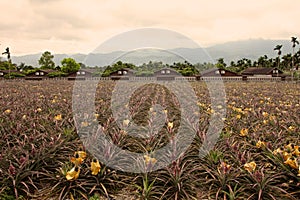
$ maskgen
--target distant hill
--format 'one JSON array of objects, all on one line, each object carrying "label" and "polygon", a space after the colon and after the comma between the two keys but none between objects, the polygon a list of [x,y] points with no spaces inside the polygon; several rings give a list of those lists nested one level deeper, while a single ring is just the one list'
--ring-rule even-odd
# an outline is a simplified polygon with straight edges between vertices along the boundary
[{"label": "distant hill", "polygon": [[283,45],[282,50],[282,55],[293,52],[292,51],[292,45],[290,41],[288,40],[274,40],[252,39],[254,40],[237,41],[233,42],[229,42],[222,44],[220,44],[209,47],[206,49],[209,53],[214,59],[215,60],[219,58],[224,58],[226,62],[234,61],[238,60],[242,58],[247,58],[253,60],[257,60],[260,56],[267,55],[269,58],[273,57],[273,58],[277,56],[276,52],[272,49],[278,44],[282,44]]},{"label": "distant hill", "polygon": [[[259,56],[267,55],[269,58],[276,57],[276,53],[273,49],[278,44],[282,44],[282,55],[292,52],[291,42],[288,40],[272,40],[255,39],[251,40],[228,42],[223,44],[219,44],[202,49],[177,48],[164,51],[160,50],[142,50],[125,54],[125,52],[119,51],[101,54],[102,53],[92,53],[87,55],[83,54],[74,54],[70,55],[64,54],[54,54],[54,61],[56,65],[60,65],[60,62],[63,58],[70,57],[74,58],[78,62],[84,63],[89,66],[106,66],[118,60],[121,60],[125,62],[129,62],[136,64],[148,63],[150,61],[160,61],[171,64],[172,62],[184,61],[184,58],[192,63],[215,62],[219,58],[224,58],[227,63],[233,60],[236,61],[239,59],[246,58],[253,60],[257,60]],[[13,62],[18,64],[22,62],[26,64],[38,67],[38,61],[42,54],[43,53],[35,54],[20,56],[12,56]]]}]

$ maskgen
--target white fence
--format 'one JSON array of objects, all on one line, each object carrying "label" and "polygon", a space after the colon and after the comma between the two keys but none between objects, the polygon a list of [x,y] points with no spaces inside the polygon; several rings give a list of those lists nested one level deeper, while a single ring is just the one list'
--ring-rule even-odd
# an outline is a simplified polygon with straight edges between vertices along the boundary
[{"label": "white fence", "polygon": [[247,80],[250,81],[280,81],[283,79],[280,77],[249,77],[248,75]]},{"label": "white fence", "polygon": [[175,80],[178,81],[196,81],[196,77],[175,77]]},{"label": "white fence", "polygon": [[155,81],[158,79],[155,77],[130,77],[129,80],[132,81]]},{"label": "white fence", "polygon": [[200,77],[200,81],[241,81],[243,80],[242,77],[238,76],[233,76],[231,77]]}]

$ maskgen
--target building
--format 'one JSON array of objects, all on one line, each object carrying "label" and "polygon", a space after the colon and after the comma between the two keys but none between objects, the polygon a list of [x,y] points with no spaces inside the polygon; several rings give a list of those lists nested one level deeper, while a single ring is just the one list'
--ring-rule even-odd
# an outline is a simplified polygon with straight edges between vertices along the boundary
[{"label": "building", "polygon": [[112,80],[129,80],[130,78],[135,76],[135,71],[129,68],[124,68],[120,69],[114,72],[110,73],[110,75],[109,75]]},{"label": "building", "polygon": [[251,76],[268,77],[281,77],[283,76],[283,72],[279,69],[275,67],[274,68],[262,67],[250,67],[246,69],[241,73],[244,76]]},{"label": "building", "polygon": [[163,81],[166,81],[175,80],[176,77],[181,77],[182,75],[175,70],[170,68],[164,68],[159,70],[158,70],[154,72],[154,76],[156,77],[159,82],[159,80]]},{"label": "building", "polygon": [[58,72],[58,71],[50,69],[39,69],[34,72],[30,73],[26,75],[25,80],[41,80],[49,78],[48,75],[50,73],[54,72]]},{"label": "building", "polygon": [[17,70],[0,70],[0,79],[3,79],[6,75],[11,74],[11,76],[15,77],[13,76],[16,75],[16,74],[20,76],[15,76],[21,78],[25,75],[23,73]]},{"label": "building", "polygon": [[213,68],[211,69],[210,69],[202,71],[200,76],[203,77],[226,77],[241,76],[237,74],[237,73],[229,71],[230,70],[222,69]]},{"label": "building", "polygon": [[80,69],[76,72],[71,73],[67,76],[68,80],[85,80],[86,78],[90,78],[95,76],[96,72],[97,72],[96,69]]}]

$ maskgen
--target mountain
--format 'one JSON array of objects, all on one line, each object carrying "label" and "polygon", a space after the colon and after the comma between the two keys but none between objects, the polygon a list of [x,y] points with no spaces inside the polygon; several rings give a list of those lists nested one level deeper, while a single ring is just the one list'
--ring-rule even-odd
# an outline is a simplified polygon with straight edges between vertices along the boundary
[{"label": "mountain", "polygon": [[247,58],[252,60],[256,60],[261,56],[266,55],[270,58],[274,58],[278,55],[277,54],[273,49],[277,44],[281,44],[283,45],[282,50],[282,55],[293,52],[292,51],[292,45],[290,41],[288,40],[274,40],[252,39],[250,40],[230,42],[229,42],[222,44],[220,44],[209,47],[206,49],[212,57],[215,60],[219,58],[225,58],[223,59],[227,62],[233,61],[232,60],[236,61],[242,58]]},{"label": "mountain", "polygon": [[[283,44],[282,55],[292,52],[291,42],[288,40],[274,40],[252,39],[249,40],[229,42],[208,47],[203,49],[199,48],[192,49],[186,48],[179,48],[166,50],[154,49],[146,49],[129,52],[117,51],[109,53],[91,53],[87,55],[85,54],[74,54],[70,55],[66,54],[54,54],[54,61],[56,65],[60,65],[60,61],[64,58],[69,57],[73,58],[78,62],[84,63],[89,66],[106,66],[119,60],[139,65],[143,63],[147,63],[150,61],[161,61],[170,64],[174,62],[184,61],[185,59],[192,63],[215,62],[219,58],[223,58],[228,63],[233,60],[236,61],[243,58],[247,58],[252,60],[256,60],[261,56],[266,55],[270,58],[275,58],[277,55],[273,49],[278,44]],[[12,56],[12,62],[19,64],[22,62],[28,65],[38,67],[38,61],[42,54],[43,53],[35,54],[21,56]]]}]

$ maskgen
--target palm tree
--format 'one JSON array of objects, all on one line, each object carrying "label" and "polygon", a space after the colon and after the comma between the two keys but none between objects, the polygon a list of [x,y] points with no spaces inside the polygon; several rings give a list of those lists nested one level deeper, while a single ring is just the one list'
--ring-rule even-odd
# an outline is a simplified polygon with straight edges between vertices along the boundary
[{"label": "palm tree", "polygon": [[296,45],[299,45],[299,40],[298,42],[297,37],[291,37],[292,46],[293,50],[292,61],[292,68],[294,68],[294,59],[295,53],[294,52]]},{"label": "palm tree", "polygon": [[296,60],[294,60],[296,64],[296,67],[295,67],[297,71],[298,69],[300,58],[300,50],[299,50],[295,53],[294,58]]},{"label": "palm tree", "polygon": [[5,52],[2,53],[2,55],[5,55],[6,53],[8,62],[8,66],[9,74],[8,72],[9,78],[11,78],[10,75],[11,62],[10,55],[9,47],[7,47]]},{"label": "palm tree", "polygon": [[280,58],[282,45],[276,45],[274,49],[274,50],[279,52],[277,53],[278,55],[278,70],[279,68],[280,62]]}]

